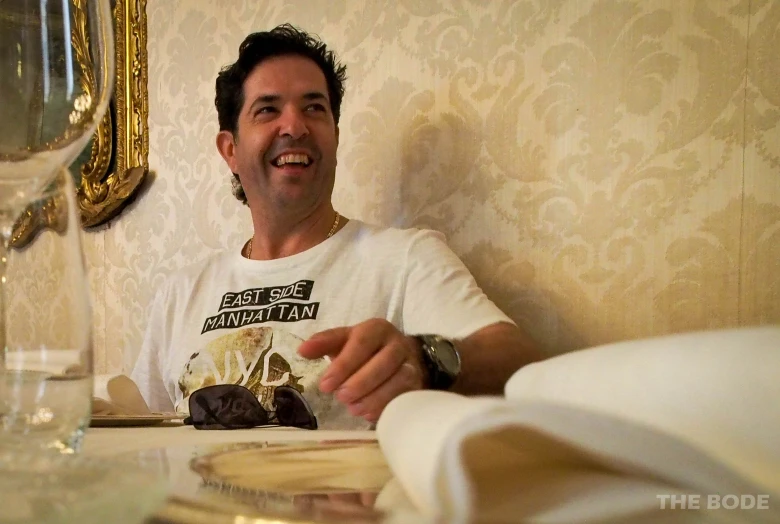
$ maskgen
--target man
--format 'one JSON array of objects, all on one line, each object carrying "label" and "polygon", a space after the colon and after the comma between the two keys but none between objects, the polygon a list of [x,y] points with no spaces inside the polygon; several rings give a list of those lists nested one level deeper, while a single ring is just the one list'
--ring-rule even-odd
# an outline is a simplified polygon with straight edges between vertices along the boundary
[{"label": "man", "polygon": [[255,232],[242,249],[219,255],[176,274],[155,298],[145,339],[133,376],[153,410],[187,412],[187,400],[194,390],[217,383],[241,384],[253,390],[265,408],[273,411],[273,389],[284,384],[300,390],[323,427],[366,428],[376,421],[390,400],[407,391],[425,388],[447,389],[463,393],[500,393],[511,373],[539,357],[531,342],[481,291],[461,261],[446,246],[441,235],[431,231],[380,228],[342,217],[332,206],[341,103],[344,93],[345,69],[322,42],[286,24],[267,32],[251,34],[240,46],[238,61],[220,71],[216,83],[216,103],[220,127],[216,147],[234,175],[234,193],[249,206]]}]

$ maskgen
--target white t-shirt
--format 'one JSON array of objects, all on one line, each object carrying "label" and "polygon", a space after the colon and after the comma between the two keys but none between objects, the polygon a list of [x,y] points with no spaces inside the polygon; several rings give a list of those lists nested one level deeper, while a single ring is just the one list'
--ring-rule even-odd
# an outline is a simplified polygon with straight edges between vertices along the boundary
[{"label": "white t-shirt", "polygon": [[459,258],[446,245],[442,234],[428,230],[381,228],[352,220],[332,237],[301,253],[280,259],[261,261],[245,259],[238,250],[219,254],[174,274],[158,292],[152,305],[144,342],[132,376],[152,410],[187,413],[189,394],[204,386],[225,383],[241,384],[253,390],[265,408],[273,411],[273,391],[277,385],[290,385],[301,391],[317,417],[320,428],[359,429],[370,427],[368,422],[352,415],[330,394],[320,393],[317,382],[328,365],[328,359],[307,360],[297,355],[297,346],[316,332],[340,326],[351,326],[372,318],[385,318],[406,335],[435,333],[453,339],[462,339],[488,325],[512,321],[487,298]]}]

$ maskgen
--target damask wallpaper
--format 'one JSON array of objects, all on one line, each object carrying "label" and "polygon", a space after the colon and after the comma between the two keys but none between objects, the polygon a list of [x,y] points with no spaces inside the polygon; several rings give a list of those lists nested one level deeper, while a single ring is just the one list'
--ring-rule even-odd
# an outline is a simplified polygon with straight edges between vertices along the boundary
[{"label": "damask wallpaper", "polygon": [[707,328],[780,322],[780,22],[780,2],[767,0],[322,0],[148,0],[151,158],[155,179],[145,195],[110,227],[85,236],[93,288],[98,372],[131,367],[142,341],[148,305],[165,276],[218,250],[240,246],[250,235],[249,213],[230,193],[229,172],[215,149],[214,78],[220,67],[234,59],[245,34],[288,21],[320,35],[348,64],[348,84],[342,115],[335,207],[344,215],[384,224],[431,227],[443,231],[489,295],[552,354],[616,340]]}]

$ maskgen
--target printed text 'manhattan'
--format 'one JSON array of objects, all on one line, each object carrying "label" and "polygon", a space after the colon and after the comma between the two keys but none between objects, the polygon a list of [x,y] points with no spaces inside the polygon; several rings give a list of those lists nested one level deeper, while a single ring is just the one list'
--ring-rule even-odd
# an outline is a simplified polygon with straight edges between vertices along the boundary
[{"label": "printed text 'manhattan'", "polygon": [[218,329],[232,329],[248,325],[273,321],[280,322],[293,322],[304,320],[316,319],[320,302],[304,303],[280,302],[264,308],[245,309],[226,312],[210,317],[205,320],[201,334]]}]

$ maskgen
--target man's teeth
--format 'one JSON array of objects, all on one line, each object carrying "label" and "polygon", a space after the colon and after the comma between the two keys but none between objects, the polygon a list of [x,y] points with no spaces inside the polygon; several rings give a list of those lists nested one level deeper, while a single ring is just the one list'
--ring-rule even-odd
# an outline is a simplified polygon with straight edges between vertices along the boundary
[{"label": "man's teeth", "polygon": [[311,165],[311,160],[308,155],[302,154],[287,154],[279,156],[275,163],[278,168],[287,164],[301,164],[305,166]]}]

